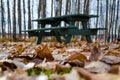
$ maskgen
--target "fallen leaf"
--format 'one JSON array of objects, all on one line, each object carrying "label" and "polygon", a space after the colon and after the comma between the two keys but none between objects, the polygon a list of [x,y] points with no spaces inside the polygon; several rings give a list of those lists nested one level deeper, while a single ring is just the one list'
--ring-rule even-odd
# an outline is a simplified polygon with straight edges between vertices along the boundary
[{"label": "fallen leaf", "polygon": [[95,73],[106,73],[110,68],[110,66],[109,65],[99,61],[94,61],[92,62],[88,63],[90,64],[86,64],[84,68],[90,72]]},{"label": "fallen leaf", "polygon": [[70,62],[68,61],[78,60],[82,62],[86,62],[87,61],[87,57],[82,54],[75,52],[71,53],[71,54],[68,59],[67,61]]},{"label": "fallen leaf", "polygon": [[51,49],[46,45],[41,45],[43,46],[39,46],[35,49],[38,56],[42,59],[46,58],[47,61],[53,61],[54,59],[51,53],[52,53]]},{"label": "fallen leaf", "polygon": [[50,70],[55,70],[56,66],[56,64],[60,64],[57,62],[47,62],[45,63],[41,63],[35,66],[36,67],[41,69]]},{"label": "fallen leaf", "polygon": [[100,60],[101,59],[103,54],[100,48],[100,46],[96,45],[91,49],[91,56],[90,54],[89,60],[94,61]]},{"label": "fallen leaf", "polygon": [[24,68],[21,69],[26,70],[31,69],[34,68],[35,64],[35,63],[31,62],[26,65],[22,67]]},{"label": "fallen leaf", "polygon": [[108,72],[113,74],[120,75],[120,66],[112,66],[110,70]]},{"label": "fallen leaf", "polygon": [[84,67],[85,63],[76,59],[77,60],[73,60],[68,62],[72,67],[75,66]]},{"label": "fallen leaf", "polygon": [[113,64],[111,65],[116,64],[120,63],[120,57],[118,57],[110,55],[104,55],[106,56],[102,56],[104,57],[100,60],[108,64]]},{"label": "fallen leaf", "polygon": [[105,54],[108,55],[112,55],[118,57],[119,56],[120,58],[120,51],[116,50],[110,50]]},{"label": "fallen leaf", "polygon": [[62,72],[60,71],[70,70],[71,66],[67,65],[56,64],[55,69],[55,71]]}]

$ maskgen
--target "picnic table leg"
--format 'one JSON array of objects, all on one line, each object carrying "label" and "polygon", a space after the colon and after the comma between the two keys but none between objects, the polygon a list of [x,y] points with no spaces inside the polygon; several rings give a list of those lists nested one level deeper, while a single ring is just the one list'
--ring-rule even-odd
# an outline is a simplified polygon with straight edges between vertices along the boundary
[{"label": "picnic table leg", "polygon": [[36,44],[40,44],[42,40],[42,36],[38,36],[36,43]]},{"label": "picnic table leg", "polygon": [[36,41],[36,44],[40,44],[42,40],[42,32],[38,32],[40,33],[37,33],[37,37],[38,37]]},{"label": "picnic table leg", "polygon": [[70,41],[72,37],[72,35],[67,35],[65,38],[65,43],[64,41],[65,44],[70,43]]},{"label": "picnic table leg", "polygon": [[[87,21],[82,21],[83,29],[88,29],[87,26],[87,22],[89,21],[85,20]],[[91,37],[90,35],[85,35],[87,42],[91,43],[92,42]]]},{"label": "picnic table leg", "polygon": [[59,35],[59,31],[57,30],[58,31],[54,30],[55,36],[58,42],[62,43],[61,36]]},{"label": "picnic table leg", "polygon": [[57,41],[61,43],[62,43],[61,37],[60,36],[56,36]]},{"label": "picnic table leg", "polygon": [[86,35],[86,39],[88,43],[91,43],[92,41],[90,35]]}]

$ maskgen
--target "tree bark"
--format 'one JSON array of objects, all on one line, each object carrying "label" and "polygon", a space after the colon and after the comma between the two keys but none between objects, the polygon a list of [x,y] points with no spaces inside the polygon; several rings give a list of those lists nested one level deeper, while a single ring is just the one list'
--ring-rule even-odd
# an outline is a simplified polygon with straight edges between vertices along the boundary
[{"label": "tree bark", "polygon": [[40,18],[41,6],[41,0],[39,0],[38,11],[38,18]]},{"label": "tree bark", "polygon": [[[105,27],[106,28],[108,28],[108,12],[109,8],[108,10],[109,4],[108,6],[109,0],[106,0],[106,13],[105,17],[106,15]],[[105,30],[105,41],[107,41],[108,34],[108,30]]]},{"label": "tree bark", "polygon": [[8,16],[8,37],[11,37],[11,20],[10,13],[10,9],[9,0],[7,0],[7,4]]},{"label": "tree bark", "polygon": [[21,23],[22,25],[21,20],[22,20],[21,13],[21,0],[18,0],[18,21],[19,33],[19,38],[22,38],[22,35],[21,30],[22,26]]},{"label": "tree bark", "polygon": [[13,5],[13,40],[16,41],[17,40],[16,35],[16,0],[14,0]]},{"label": "tree bark", "polygon": [[31,13],[30,4],[30,0],[28,0],[28,29],[31,29]]},{"label": "tree bark", "polygon": [[[119,27],[118,23],[119,15],[119,3],[120,1],[118,0],[117,1],[117,10],[115,23],[115,41],[117,38],[117,30],[118,30],[120,29],[116,27]],[[118,33],[118,35],[119,35],[119,34]]]},{"label": "tree bark", "polygon": [[5,25],[4,21],[5,23],[4,16],[4,8],[3,3],[4,5],[3,0],[1,0],[1,11],[2,21],[1,19],[2,23],[2,37],[5,37],[5,26],[4,23]]},{"label": "tree bark", "polygon": [[[26,21],[25,12],[26,14],[25,7],[25,0],[23,0],[23,19],[24,17],[23,21],[24,25],[24,30],[26,30]],[[24,39],[26,39],[26,32],[24,32]]]},{"label": "tree bark", "polygon": [[50,1],[52,1],[51,4],[51,18],[53,15],[53,0]]}]

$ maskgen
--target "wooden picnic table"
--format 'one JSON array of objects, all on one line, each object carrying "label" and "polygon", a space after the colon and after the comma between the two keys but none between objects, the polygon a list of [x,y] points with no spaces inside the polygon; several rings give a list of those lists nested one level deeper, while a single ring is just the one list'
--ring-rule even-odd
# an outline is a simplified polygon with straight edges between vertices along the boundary
[{"label": "wooden picnic table", "polygon": [[[91,37],[91,35],[96,35],[98,30],[105,30],[102,28],[88,28],[88,25],[87,25],[90,18],[94,18],[98,17],[97,15],[93,15],[79,14],[69,14],[71,15],[66,15],[54,17],[51,17],[39,19],[31,20],[34,21],[38,22],[39,26],[40,25],[38,29],[30,29],[25,31],[29,33],[29,36],[36,36],[38,37],[37,42],[37,44],[40,44],[42,40],[42,37],[45,36],[55,36],[58,42],[62,43],[61,36],[64,36],[65,38],[64,44],[65,42],[65,44],[69,43],[73,35],[82,35],[86,36],[86,40],[89,42],[92,42]],[[75,26],[75,22],[77,21],[81,21],[82,25],[82,29],[79,29],[78,26]],[[62,21],[63,21],[69,25],[66,26],[60,26],[60,25]],[[49,28],[44,27],[47,25],[51,25],[51,27]],[[51,30],[48,32],[46,32],[46,30]]]}]

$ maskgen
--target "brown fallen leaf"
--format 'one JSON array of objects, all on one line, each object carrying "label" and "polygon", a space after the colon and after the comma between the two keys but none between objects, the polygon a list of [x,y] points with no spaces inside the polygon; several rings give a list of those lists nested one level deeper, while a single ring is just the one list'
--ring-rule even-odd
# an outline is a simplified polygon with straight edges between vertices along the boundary
[{"label": "brown fallen leaf", "polygon": [[75,66],[84,67],[85,63],[78,60],[73,60],[68,62],[71,66]]},{"label": "brown fallen leaf", "polygon": [[116,50],[109,50],[106,55],[111,55],[119,57],[118,56],[120,57],[120,51]]},{"label": "brown fallen leaf", "polygon": [[60,71],[70,70],[71,66],[64,65],[58,64],[56,64],[55,71],[62,72]]},{"label": "brown fallen leaf", "polygon": [[100,46],[99,45],[95,45],[91,50],[91,54],[89,58],[89,60],[94,61],[100,60],[101,59],[103,54],[101,48],[100,50]]},{"label": "brown fallen leaf", "polygon": [[70,62],[68,61],[78,60],[82,62],[86,62],[87,61],[87,57],[86,56],[82,54],[77,52],[73,52],[73,54],[72,52],[67,61]]},{"label": "brown fallen leaf", "polygon": [[61,54],[65,52],[65,51],[64,47],[63,49],[59,49],[58,52],[59,53]]},{"label": "brown fallen leaf", "polygon": [[120,66],[112,66],[112,68],[107,72],[114,74],[120,75]]},{"label": "brown fallen leaf", "polygon": [[46,45],[41,45],[43,46],[39,46],[35,48],[37,55],[42,59],[46,58],[47,61],[53,61],[54,59],[51,53],[52,52],[50,48]]}]

